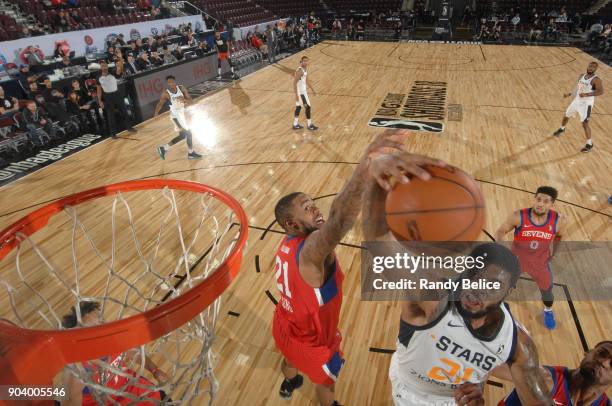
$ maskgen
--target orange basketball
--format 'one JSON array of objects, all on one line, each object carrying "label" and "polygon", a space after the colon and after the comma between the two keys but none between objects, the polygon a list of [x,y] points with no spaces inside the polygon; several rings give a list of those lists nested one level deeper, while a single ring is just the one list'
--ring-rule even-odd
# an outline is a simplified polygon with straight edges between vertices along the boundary
[{"label": "orange basketball", "polygon": [[397,183],[393,190],[387,194],[385,209],[387,224],[398,240],[411,241],[475,241],[481,232],[485,219],[483,195],[475,180],[469,175],[460,169],[453,167],[442,168],[430,166],[426,169],[431,173],[432,177],[428,182],[412,176],[410,183],[406,184]]}]

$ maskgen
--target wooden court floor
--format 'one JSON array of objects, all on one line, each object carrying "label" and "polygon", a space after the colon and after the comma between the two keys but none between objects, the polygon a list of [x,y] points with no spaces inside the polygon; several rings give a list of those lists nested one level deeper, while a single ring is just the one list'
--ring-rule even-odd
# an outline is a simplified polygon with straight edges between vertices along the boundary
[{"label": "wooden court floor", "polygon": [[[612,192],[612,69],[601,63],[598,72],[609,92],[597,98],[591,121],[595,149],[589,155],[578,152],[585,141],[580,123],[573,118],[560,140],[552,137],[570,100],[561,97],[571,89],[592,58],[576,48],[479,45],[346,42],[325,42],[239,80],[233,86],[199,100],[191,116],[197,147],[205,155],[202,161],[187,161],[185,145],[179,144],[161,161],[154,148],[175,136],[167,113],[139,125],[137,134],[124,133],[120,140],[107,140],[0,189],[0,227],[4,227],[45,202],[82,190],[124,180],[160,177],[198,181],[224,189],[239,200],[249,217],[250,235],[240,275],[223,297],[215,347],[218,358],[216,369],[220,384],[218,405],[317,405],[314,388],[307,382],[288,403],[279,399],[277,391],[281,381],[280,360],[271,336],[271,323],[277,291],[272,270],[275,251],[282,235],[278,226],[273,223],[273,206],[280,196],[299,190],[317,198],[325,213],[367,144],[380,130],[366,125],[388,94],[407,94],[415,81],[446,82],[446,104],[461,105],[461,121],[444,120],[444,133],[414,132],[406,144],[409,151],[435,156],[466,170],[479,180],[487,202],[486,230],[492,234],[510,211],[531,205],[532,191],[542,184],[556,187],[560,192],[556,208],[568,221],[564,239],[578,241],[612,241],[611,209],[606,200]],[[388,366],[398,330],[399,306],[394,303],[360,302],[360,257],[361,229],[357,225],[337,250],[346,278],[340,328],[347,361],[337,384],[337,399],[344,405],[391,405]],[[576,300],[569,306],[566,289],[555,287],[557,328],[553,333],[542,328],[541,303],[511,303],[514,316],[529,330],[537,343],[542,364],[576,366],[586,348],[612,336],[612,302]],[[321,129],[315,133],[290,130],[294,105],[291,76],[303,54],[311,59],[309,77],[315,92],[310,94],[314,121]],[[487,405],[495,405],[512,386],[508,382],[486,385]],[[482,241],[490,240],[483,232]]]}]

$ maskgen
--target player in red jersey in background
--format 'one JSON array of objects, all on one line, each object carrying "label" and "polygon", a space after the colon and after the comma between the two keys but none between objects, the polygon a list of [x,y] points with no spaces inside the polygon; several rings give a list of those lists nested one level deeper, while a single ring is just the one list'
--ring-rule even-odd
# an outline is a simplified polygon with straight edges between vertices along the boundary
[{"label": "player in red jersey in background", "polygon": [[[547,386],[556,405],[573,406],[610,406],[611,403],[605,392],[612,386],[612,341],[602,341],[595,346],[595,348],[586,353],[580,364],[579,368],[574,369],[558,366],[540,366],[540,372]],[[523,406],[515,390],[513,390],[507,397],[499,402],[498,406]],[[492,375],[502,379],[512,380],[507,365],[502,365],[493,371]]]},{"label": "player in red jersey in background", "polygon": [[540,186],[536,192],[533,206],[513,212],[499,228],[496,233],[496,241],[501,242],[507,233],[514,230],[514,238],[512,246],[512,251],[519,259],[521,266],[521,271],[530,275],[539,287],[544,305],[544,324],[549,329],[554,329],[556,324],[552,307],[554,300],[553,291],[553,278],[550,266],[550,260],[554,253],[555,245],[553,241],[558,242],[561,238],[561,232],[563,225],[560,215],[552,209],[558,195],[557,189],[549,186]]},{"label": "player in red jersey in background", "polygon": [[[342,301],[342,285],[344,277],[334,252],[335,247],[352,227],[360,211],[362,194],[367,180],[371,177],[382,183],[386,182],[387,173],[397,174],[396,160],[393,167],[370,168],[369,163],[370,155],[385,148],[401,149],[404,132],[390,131],[380,135],[371,143],[348,181],[332,203],[327,222],[312,199],[304,193],[292,193],[280,199],[275,208],[276,220],[288,234],[282,241],[275,257],[276,280],[280,295],[273,319],[273,336],[277,347],[284,356],[281,367],[284,377],[279,393],[282,398],[289,399],[294,391],[302,385],[304,379],[297,371],[305,373],[315,385],[318,399],[322,406],[338,405],[334,398],[334,385],[344,362],[340,351],[341,335],[338,329],[339,317]],[[409,163],[403,171],[426,180],[431,176],[421,167],[425,165],[436,165],[438,161],[424,157],[408,154]],[[408,181],[403,175],[399,181]]]},{"label": "player in red jersey in background", "polygon": [[[140,362],[140,354],[137,350],[107,356],[100,360],[111,367],[99,368],[94,360],[81,363],[84,369],[89,372],[89,379],[96,384],[102,385],[109,389],[136,397],[137,401],[127,396],[113,395],[99,391],[94,395],[91,388],[87,386],[77,378],[66,368],[62,371],[62,378],[64,385],[68,390],[67,399],[61,402],[61,406],[98,406],[102,400],[104,405],[121,405],[150,406],[159,405],[161,401],[173,402],[165,393],[149,380],[126,366],[132,359],[137,366]],[[71,312],[63,317],[62,324],[64,328],[86,327],[97,325],[102,319],[99,302],[81,302],[79,306],[81,315],[81,323],[78,323],[75,306]],[[169,380],[168,375],[155,365],[148,356],[144,362],[145,369],[149,371],[158,382],[160,386]],[[123,372],[122,374],[112,373],[113,369]],[[100,371],[104,375],[100,377]]]}]

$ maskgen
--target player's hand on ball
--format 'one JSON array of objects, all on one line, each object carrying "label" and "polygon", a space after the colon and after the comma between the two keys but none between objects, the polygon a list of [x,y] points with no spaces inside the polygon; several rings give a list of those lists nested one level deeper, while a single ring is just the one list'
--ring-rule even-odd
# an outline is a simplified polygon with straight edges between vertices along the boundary
[{"label": "player's hand on ball", "polygon": [[381,154],[373,158],[370,163],[370,174],[382,188],[388,191],[392,190],[391,178],[394,178],[399,183],[410,183],[409,175],[415,176],[425,181],[429,180],[432,176],[424,167],[428,165],[434,166],[445,167],[446,163],[440,160],[421,155],[413,154],[403,151]]},{"label": "player's hand on ball", "polygon": [[455,390],[455,400],[458,406],[481,406],[485,405],[482,388],[481,385],[470,383],[464,383]]}]

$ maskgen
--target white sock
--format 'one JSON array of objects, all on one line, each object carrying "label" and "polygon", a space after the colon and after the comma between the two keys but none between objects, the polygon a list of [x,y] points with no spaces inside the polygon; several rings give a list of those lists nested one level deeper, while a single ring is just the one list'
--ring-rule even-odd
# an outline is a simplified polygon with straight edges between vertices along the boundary
[{"label": "white sock", "polygon": [[592,139],[590,137],[588,140],[587,138],[586,144],[589,145],[593,145]]},{"label": "white sock", "polygon": [[294,126],[298,125],[299,120],[298,117],[294,117]]},{"label": "white sock", "polygon": [[221,76],[221,68],[218,68],[218,75]]},{"label": "white sock", "polygon": [[169,150],[170,149],[170,145],[169,144],[165,144],[161,147],[165,150]]},{"label": "white sock", "polygon": [[560,128],[561,130],[565,130],[565,126],[561,126]]},{"label": "white sock", "polygon": [[234,68],[232,65],[231,69],[232,75],[234,72]]},{"label": "white sock", "polygon": [[188,148],[188,153],[190,154],[194,152],[193,148]]},{"label": "white sock", "polygon": [[312,120],[311,119],[307,119],[307,123],[309,127],[310,126],[312,125]]},{"label": "white sock", "polygon": [[550,307],[544,306],[544,311],[550,312],[552,311],[552,307]]}]

